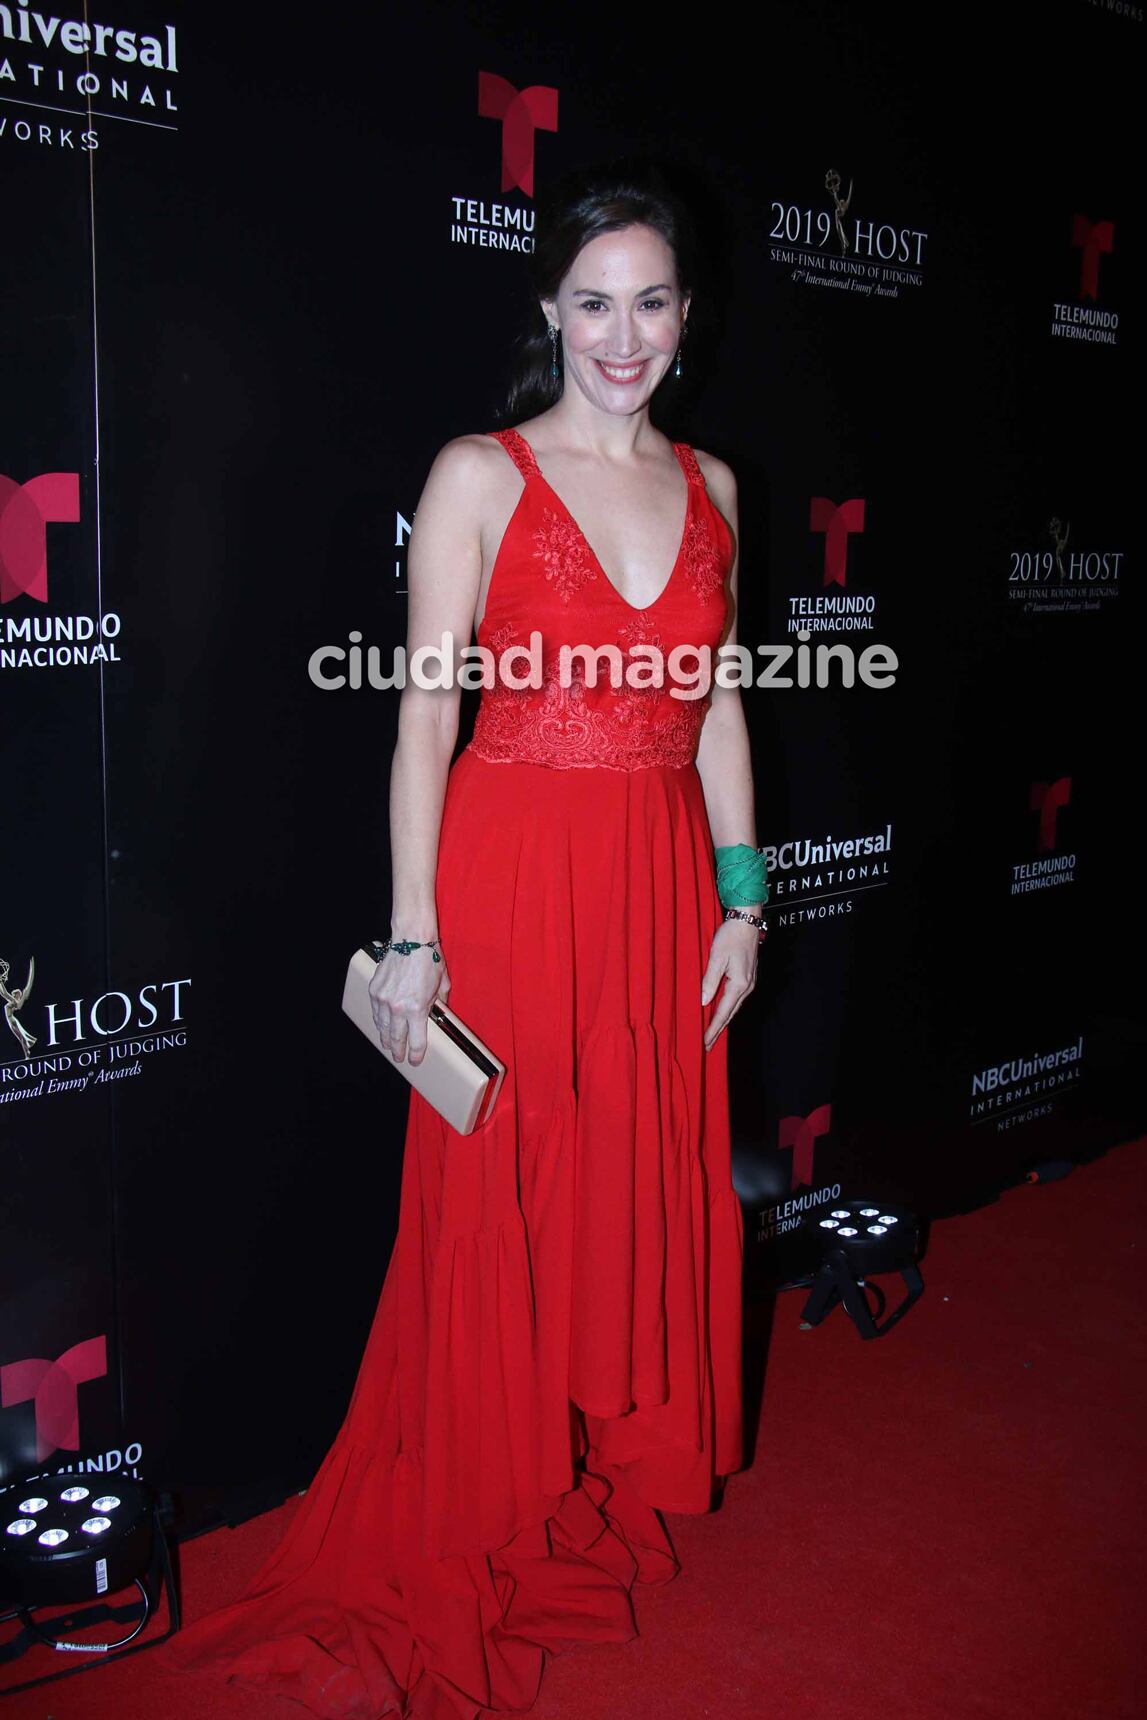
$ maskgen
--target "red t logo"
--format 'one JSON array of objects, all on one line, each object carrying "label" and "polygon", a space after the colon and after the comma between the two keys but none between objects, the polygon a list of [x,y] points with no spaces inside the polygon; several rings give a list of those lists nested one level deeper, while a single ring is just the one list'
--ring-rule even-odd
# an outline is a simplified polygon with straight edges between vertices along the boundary
[{"label": "red t logo", "polygon": [[60,1447],[73,1452],[80,1449],[78,1403],[78,1385],[107,1374],[106,1336],[102,1335],[75,1345],[54,1361],[43,1358],[32,1358],[0,1367],[0,1405],[8,1407],[34,1399],[36,1430],[36,1461],[42,1461]]},{"label": "red t logo", "polygon": [[1031,788],[1029,811],[1039,812],[1039,849],[1040,853],[1054,851],[1056,844],[1056,824],[1058,811],[1070,802],[1071,778],[1062,778],[1050,784],[1034,783]]},{"label": "red t logo", "polygon": [[1112,221],[1090,222],[1084,215],[1076,214],[1073,219],[1072,245],[1081,250],[1081,299],[1097,300],[1098,294],[1099,260],[1101,254],[1110,254],[1113,250],[1114,228]]},{"label": "red t logo", "polygon": [[794,1115],[781,1119],[778,1131],[778,1145],[781,1150],[793,1150],[790,1190],[812,1186],[815,1139],[828,1133],[831,1127],[831,1104],[821,1106],[805,1117]]},{"label": "red t logo", "polygon": [[545,86],[531,86],[520,92],[505,79],[496,74],[480,71],[478,109],[480,116],[499,120],[502,124],[502,167],[501,190],[520,189],[531,198],[534,193],[535,130],[557,131],[558,90]]},{"label": "red t logo", "polygon": [[826,497],[814,497],[811,502],[810,519],[810,531],[825,534],[824,585],[835,583],[843,587],[846,582],[848,539],[850,532],[863,533],[865,520],[865,501],[861,498],[851,498],[838,506]]},{"label": "red t logo", "polygon": [[48,601],[46,536],[46,523],[51,522],[77,523],[80,517],[79,478],[77,473],[54,472],[42,474],[20,485],[0,472],[0,602],[8,602],[22,594],[44,603]]}]

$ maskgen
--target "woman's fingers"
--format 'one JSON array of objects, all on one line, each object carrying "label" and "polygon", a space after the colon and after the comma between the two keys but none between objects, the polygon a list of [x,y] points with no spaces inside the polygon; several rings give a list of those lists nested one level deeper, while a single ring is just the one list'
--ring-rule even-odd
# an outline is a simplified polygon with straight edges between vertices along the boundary
[{"label": "woman's fingers", "polygon": [[711,954],[703,979],[701,993],[701,1001],[703,1006],[707,1006],[716,993],[722,976],[726,971],[725,964],[715,950]]},{"label": "woman's fingers", "polygon": [[734,980],[726,970],[725,982],[721,997],[704,1037],[704,1046],[706,1050],[710,1049],[753,988],[753,979]]},{"label": "woman's fingers", "polygon": [[704,1036],[704,1046],[706,1050],[711,1049],[732,1016],[734,1010],[730,1000],[730,996],[727,986],[718,1007]]},{"label": "woman's fingers", "polygon": [[409,1020],[400,1012],[392,1009],[389,1041],[391,1053],[395,1060],[399,1062],[403,1061],[407,1051],[409,1035]]}]

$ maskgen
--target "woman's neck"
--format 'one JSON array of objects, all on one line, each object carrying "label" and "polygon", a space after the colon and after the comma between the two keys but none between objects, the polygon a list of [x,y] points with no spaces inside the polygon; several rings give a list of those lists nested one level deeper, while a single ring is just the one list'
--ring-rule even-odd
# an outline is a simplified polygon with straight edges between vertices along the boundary
[{"label": "woman's neck", "polygon": [[603,460],[623,462],[632,457],[654,434],[647,405],[632,414],[623,415],[608,413],[586,401],[580,394],[566,392],[558,403],[545,414],[541,421],[553,435],[555,440]]}]

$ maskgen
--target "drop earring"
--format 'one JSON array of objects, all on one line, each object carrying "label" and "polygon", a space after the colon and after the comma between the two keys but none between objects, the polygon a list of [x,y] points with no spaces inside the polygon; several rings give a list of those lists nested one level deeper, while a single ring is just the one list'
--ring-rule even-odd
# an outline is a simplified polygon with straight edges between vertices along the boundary
[{"label": "drop earring", "polygon": [[686,331],[686,324],[684,321],[682,324],[673,372],[675,379],[680,380],[683,372],[682,361],[682,346],[684,342]]},{"label": "drop earring", "polygon": [[559,377],[558,354],[558,331],[555,325],[549,324],[549,335],[551,347],[551,378],[555,380]]}]

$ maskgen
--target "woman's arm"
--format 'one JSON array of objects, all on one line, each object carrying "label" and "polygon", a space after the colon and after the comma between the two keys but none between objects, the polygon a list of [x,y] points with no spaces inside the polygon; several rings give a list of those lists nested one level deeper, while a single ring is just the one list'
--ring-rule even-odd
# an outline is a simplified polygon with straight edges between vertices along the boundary
[{"label": "woman's arm", "polygon": [[[701,730],[696,763],[701,778],[714,847],[742,844],[757,847],[750,746],[739,687],[713,685],[711,702]],[[708,1049],[754,987],[759,940],[757,930],[743,921],[725,921],[716,934],[702,990],[702,1004],[708,1004],[724,975],[726,984],[704,1041]],[[732,529],[736,551],[728,583],[732,601],[731,619],[721,644],[737,644],[737,581],[739,566],[737,495],[735,477],[725,462],[699,454],[710,495]],[[747,911],[760,916],[764,903],[745,904]]]},{"label": "woman's arm", "polygon": [[[460,692],[457,682],[460,650],[470,643],[481,579],[483,498],[491,465],[482,438],[471,436],[453,440],[438,453],[418,503],[407,554],[408,594],[407,675],[400,699],[397,742],[392,757],[389,800],[392,871],[391,938],[425,943],[439,935],[435,887],[439,837],[447,780],[458,731]],[[370,986],[380,1038],[397,1060],[419,1064],[425,1054],[427,1013],[436,996],[445,1000],[449,990],[448,951],[438,963],[428,948],[405,955],[387,952]],[[444,646],[446,634],[452,647],[452,686],[436,689],[418,687],[411,678],[410,665],[419,646]]]},{"label": "woman's arm", "polygon": [[[750,747],[740,688],[714,685],[711,704],[702,727],[696,763],[702,782],[715,847],[742,843],[757,847]],[[739,556],[736,482],[730,467],[711,456],[704,456],[706,481],[714,501],[729,523],[736,548],[728,583],[732,601],[731,619],[721,644],[736,645],[738,618],[737,605]],[[750,911],[760,914],[762,904],[754,904]]]}]

